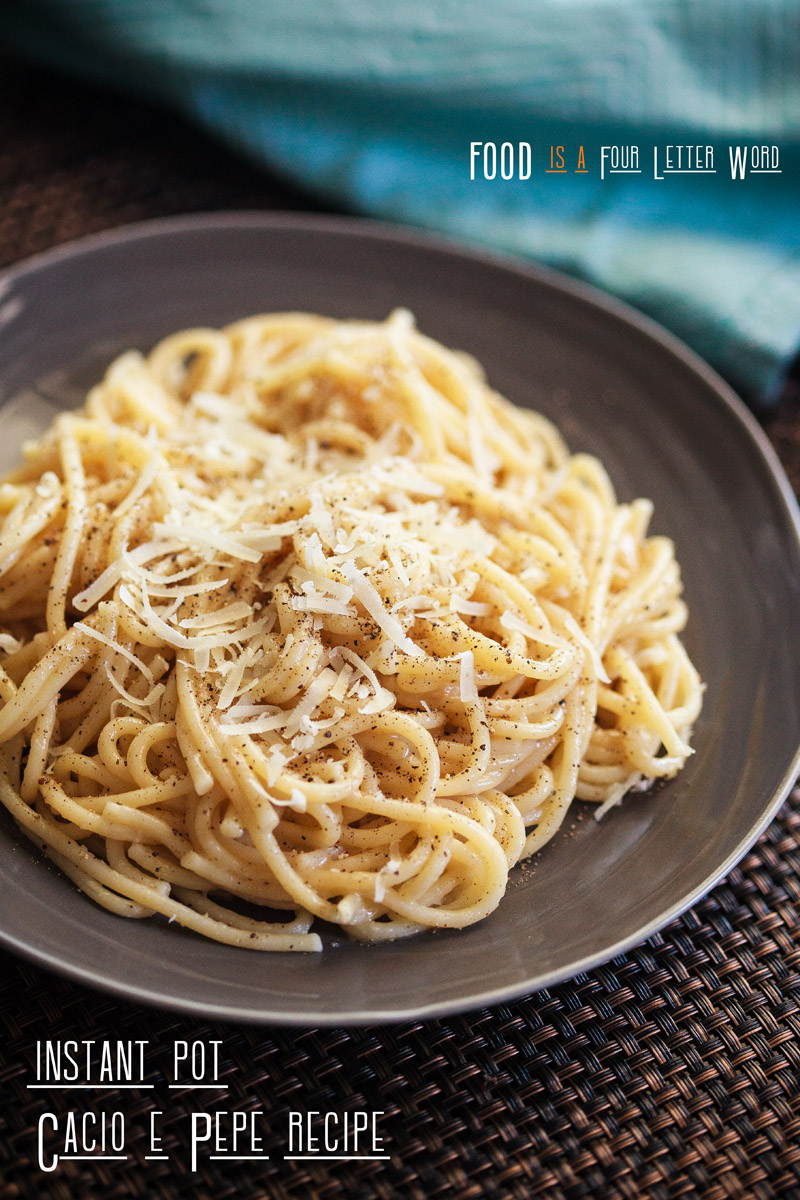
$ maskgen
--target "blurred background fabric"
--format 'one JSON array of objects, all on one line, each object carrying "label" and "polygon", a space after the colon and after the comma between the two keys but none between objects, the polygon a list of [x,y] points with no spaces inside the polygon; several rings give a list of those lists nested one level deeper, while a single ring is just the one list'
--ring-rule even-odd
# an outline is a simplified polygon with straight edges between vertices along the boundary
[{"label": "blurred background fabric", "polygon": [[[0,7],[0,38],[16,52],[119,89],[170,103],[229,143],[327,203],[371,216],[406,223],[559,267],[631,302],[675,331],[750,397],[777,395],[800,342],[800,0],[492,0],[239,0],[5,0]],[[522,142],[533,144],[533,169],[528,180],[470,179],[470,142]],[[671,145],[713,145],[715,174],[654,177],[653,150]],[[728,146],[778,146],[781,173],[731,179]],[[641,174],[600,176],[600,147],[638,144]],[[568,176],[546,174],[551,144],[565,147]],[[588,173],[575,175],[578,147],[583,145]]]}]

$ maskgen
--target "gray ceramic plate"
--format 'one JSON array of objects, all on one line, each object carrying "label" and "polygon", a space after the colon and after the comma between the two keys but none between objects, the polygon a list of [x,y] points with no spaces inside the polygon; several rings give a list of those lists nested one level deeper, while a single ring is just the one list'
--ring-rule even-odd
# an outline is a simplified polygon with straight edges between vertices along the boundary
[{"label": "gray ceramic plate", "polygon": [[796,508],[776,459],[755,423],[723,383],[682,345],[630,310],[550,273],[508,265],[402,232],[346,220],[237,213],[160,221],[89,239],[30,261],[7,275],[0,306],[0,387],[3,454],[13,463],[21,440],[52,417],[52,406],[75,406],[112,356],[127,346],[147,347],[169,331],[196,324],[221,324],[257,311],[299,309],[345,317],[380,318],[400,304],[413,310],[423,331],[480,359],[494,385],[518,404],[535,406],[556,421],[572,446],[601,456],[623,499],[645,494],[655,500],[655,529],[674,538],[692,616],[685,640],[709,687],[694,739],[697,753],[679,777],[650,796],[632,797],[598,824],[588,812],[549,844],[533,864],[516,870],[500,909],[477,927],[370,948],[331,937],[323,955],[259,955],[214,944],[158,921],[136,922],[114,917],[94,906],[20,837],[4,812],[0,821],[0,938],[7,946],[75,979],[139,1000],[218,1017],[290,1024],[356,1023],[429,1016],[501,1001],[572,976],[633,946],[680,913],[728,871],[765,827],[792,783],[800,740],[800,557]]}]

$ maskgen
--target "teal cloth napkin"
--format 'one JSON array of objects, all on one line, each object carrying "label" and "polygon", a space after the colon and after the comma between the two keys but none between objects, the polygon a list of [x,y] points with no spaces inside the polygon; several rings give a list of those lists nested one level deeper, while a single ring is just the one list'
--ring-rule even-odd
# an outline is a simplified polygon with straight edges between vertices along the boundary
[{"label": "teal cloth napkin", "polygon": [[[406,0],[5,0],[0,9],[0,36],[25,53],[123,88],[166,98],[232,144],[318,194],[365,214],[408,223],[554,265],[613,292],[663,322],[750,395],[774,395],[800,337],[800,0]],[[470,179],[470,143],[530,141],[533,151],[531,178],[523,180]],[[713,145],[715,174],[654,176],[654,148],[689,144]],[[778,146],[780,174],[752,174],[732,180],[728,146]],[[600,174],[601,146],[638,144],[641,174]],[[547,174],[551,144],[564,146],[567,175]],[[587,174],[576,174],[578,146],[584,146]]]}]

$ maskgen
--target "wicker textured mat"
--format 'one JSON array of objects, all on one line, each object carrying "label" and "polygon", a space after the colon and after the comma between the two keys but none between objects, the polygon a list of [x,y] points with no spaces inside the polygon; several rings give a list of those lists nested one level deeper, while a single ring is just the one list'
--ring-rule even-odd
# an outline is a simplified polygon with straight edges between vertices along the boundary
[{"label": "wicker textured mat", "polygon": [[[633,953],[548,992],[469,1016],[370,1030],[287,1031],[240,1028],[147,1011],[63,981],[7,955],[0,956],[0,1197],[115,1200],[130,1197],[211,1198],[386,1198],[632,1198],[800,1196],[800,850],[800,791],[794,793],[773,825],[735,871],[690,913]],[[6,66],[0,72],[0,264],[75,236],[148,216],[224,207],[310,208],[312,203],[228,154],[174,118],[68,83]],[[37,1044],[47,1039],[148,1041],[143,1089],[85,1092],[33,1090]],[[354,1162],[287,1161],[290,1113],[377,1113],[388,1158]],[[37,1136],[41,1118],[47,1162],[53,1129],[75,1111],[124,1115],[126,1160],[69,1160],[48,1174],[37,1165]],[[191,1172],[192,1116],[222,1109],[255,1115],[266,1160],[226,1162],[213,1158],[206,1142]],[[220,1042],[220,1077],[228,1092],[170,1088],[174,1041]],[[800,421],[788,408],[770,422],[770,433],[796,486],[800,483]],[[160,1133],[163,1160],[149,1159],[151,1118]]]}]

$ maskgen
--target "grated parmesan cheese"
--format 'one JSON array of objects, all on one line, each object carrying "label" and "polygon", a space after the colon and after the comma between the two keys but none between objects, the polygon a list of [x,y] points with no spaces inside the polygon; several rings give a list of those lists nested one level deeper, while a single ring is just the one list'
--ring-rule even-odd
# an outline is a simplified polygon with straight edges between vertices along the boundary
[{"label": "grated parmesan cheese", "polygon": [[465,599],[458,595],[454,594],[450,600],[450,611],[467,615],[478,616],[489,616],[492,611],[492,606],[487,603],[474,601]]},{"label": "grated parmesan cheese", "polygon": [[[372,713],[383,711],[394,704],[395,700],[394,694],[380,684],[374,671],[355,651],[348,647],[337,646],[330,653],[329,657],[333,666],[339,666],[343,659],[352,666],[370,685],[374,693],[374,701],[368,711]],[[366,699],[369,693],[365,688],[361,699]],[[361,712],[367,712],[365,707]]]},{"label": "grated parmesan cheese", "polygon": [[74,628],[108,647],[125,658],[140,671],[152,686],[155,681],[151,670],[134,654],[121,644],[82,622],[75,622]]},{"label": "grated parmesan cheese", "polygon": [[474,656],[471,650],[460,653],[460,698],[462,702],[470,704],[479,704],[479,698],[474,669]]},{"label": "grated parmesan cheese", "polygon": [[397,648],[412,656],[424,656],[424,651],[406,636],[397,618],[388,613],[378,592],[361,571],[353,563],[345,561],[341,567],[341,571],[351,586],[354,594],[388,639],[394,643]]},{"label": "grated parmesan cheese", "polygon": [[[178,524],[165,522],[154,525],[154,532],[161,534],[166,538],[171,537],[187,548],[211,548],[233,557],[254,563],[258,562],[263,553],[219,531],[192,524]],[[279,544],[270,548],[279,548]]]},{"label": "grated parmesan cheese", "polygon": [[192,617],[182,619],[178,624],[183,628],[207,628],[229,623],[252,616],[252,606],[244,601],[237,601],[218,610],[214,610]]}]

